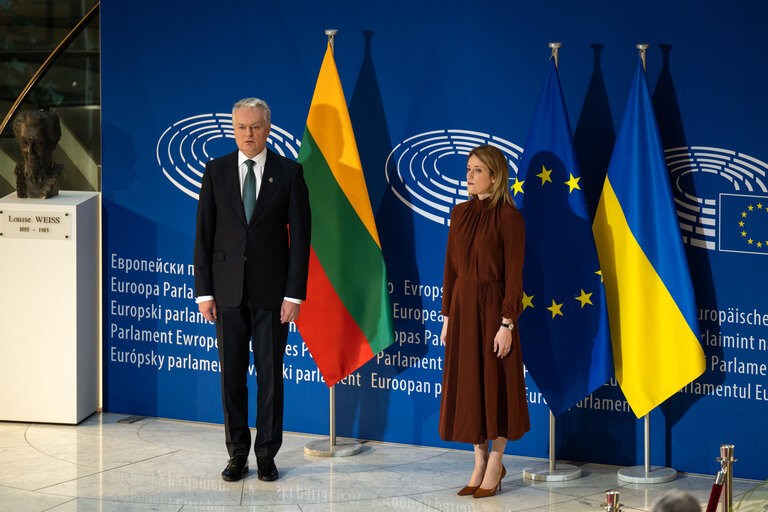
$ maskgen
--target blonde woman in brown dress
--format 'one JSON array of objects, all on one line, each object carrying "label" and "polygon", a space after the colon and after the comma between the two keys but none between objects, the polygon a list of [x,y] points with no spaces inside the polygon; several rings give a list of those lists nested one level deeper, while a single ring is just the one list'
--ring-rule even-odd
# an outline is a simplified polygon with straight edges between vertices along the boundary
[{"label": "blonde woman in brown dress", "polygon": [[458,495],[472,495],[476,498],[494,495],[506,471],[502,464],[502,457],[507,440],[517,440],[530,429],[525,389],[519,334],[516,323],[522,309],[522,273],[524,250],[524,228],[522,216],[513,204],[509,186],[509,168],[505,156],[494,146],[478,146],[470,152],[467,164],[467,188],[470,199],[452,210],[445,262],[442,314],[445,318],[441,338],[446,347],[439,429],[442,440],[474,443],[475,467],[468,484]]}]

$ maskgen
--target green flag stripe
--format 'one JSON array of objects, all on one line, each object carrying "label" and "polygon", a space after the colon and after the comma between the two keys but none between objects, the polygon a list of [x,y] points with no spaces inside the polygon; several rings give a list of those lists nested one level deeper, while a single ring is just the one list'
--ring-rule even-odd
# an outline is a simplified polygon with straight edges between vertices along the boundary
[{"label": "green flag stripe", "polygon": [[298,160],[302,163],[305,169],[305,177],[310,193],[310,204],[313,212],[312,233],[312,246],[337,294],[368,340],[374,354],[390,344],[393,336],[386,279],[386,271],[383,258],[379,248],[358,216],[335,178],[309,130],[305,129]]}]

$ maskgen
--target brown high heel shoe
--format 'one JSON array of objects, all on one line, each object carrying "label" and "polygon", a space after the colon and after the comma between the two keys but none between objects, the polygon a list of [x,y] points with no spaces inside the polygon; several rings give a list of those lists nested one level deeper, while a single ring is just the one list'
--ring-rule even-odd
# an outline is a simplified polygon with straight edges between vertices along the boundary
[{"label": "brown high heel shoe", "polygon": [[480,486],[471,486],[467,485],[459,491],[458,490],[457,495],[461,496],[472,495],[478,490]]},{"label": "brown high heel shoe", "polygon": [[[473,486],[469,485],[467,485],[456,493],[458,496],[462,496],[473,495],[480,487],[480,485]],[[487,463],[487,458],[486,461]]]},{"label": "brown high heel shoe", "polygon": [[467,485],[459,491],[457,493],[458,496],[463,496],[472,495],[476,492],[479,487],[480,489],[480,485],[473,486],[469,485]]},{"label": "brown high heel shoe", "polygon": [[489,489],[485,489],[479,486],[473,494],[473,498],[481,498],[493,496],[495,495],[498,489],[499,495],[501,491],[501,481],[506,474],[506,469],[502,464],[502,472],[500,477],[496,485]]}]

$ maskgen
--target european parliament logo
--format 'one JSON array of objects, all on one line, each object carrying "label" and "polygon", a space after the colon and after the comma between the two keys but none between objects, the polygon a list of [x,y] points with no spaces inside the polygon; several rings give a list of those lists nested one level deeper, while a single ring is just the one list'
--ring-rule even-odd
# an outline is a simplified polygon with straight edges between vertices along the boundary
[{"label": "european parliament logo", "polygon": [[763,212],[768,202],[768,196],[754,195],[759,193],[768,194],[768,164],[751,156],[730,150],[711,147],[693,146],[665,150],[665,156],[671,180],[678,218],[684,243],[693,247],[730,252],[765,254],[768,235],[761,240],[760,216],[756,213]]},{"label": "european parliament logo", "polygon": [[[231,152],[235,146],[231,113],[210,113],[185,118],[169,126],[160,137],[156,146],[156,155],[158,164],[163,173],[173,186],[185,194],[197,200],[206,163],[215,157]],[[297,158],[300,141],[290,133],[273,124],[267,142],[268,147],[279,154],[293,159]]]},{"label": "european parliament logo", "polygon": [[[510,184],[514,183],[523,151],[522,147],[501,137],[476,131],[453,129],[444,129],[420,133],[401,142],[392,150],[385,164],[385,175],[388,185],[398,199],[415,214],[441,225],[449,225],[451,208],[467,199],[465,172],[466,157],[472,148],[481,144],[495,145],[506,155],[511,169]],[[672,185],[677,214],[684,243],[690,246],[710,250],[736,251],[729,244],[720,244],[720,229],[719,198],[723,191],[768,193],[768,164],[743,153],[714,147],[693,146],[664,150]],[[759,250],[766,250],[764,240]],[[763,204],[768,204],[767,196]]]},{"label": "european parliament logo", "polygon": [[466,161],[470,150],[479,145],[488,144],[496,147],[506,155],[510,168],[511,180],[517,173],[518,165],[523,149],[519,146],[502,138],[481,132],[453,129],[445,129],[421,133],[407,139],[395,146],[385,162],[385,175],[388,185],[395,195],[404,205],[415,213],[433,222],[448,226],[450,222],[450,212],[455,205],[467,200]]}]

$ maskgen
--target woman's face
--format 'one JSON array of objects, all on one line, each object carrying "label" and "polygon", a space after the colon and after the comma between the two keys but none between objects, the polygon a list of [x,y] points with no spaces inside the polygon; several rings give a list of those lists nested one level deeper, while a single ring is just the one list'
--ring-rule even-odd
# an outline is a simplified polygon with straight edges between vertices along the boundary
[{"label": "woman's face", "polygon": [[477,157],[473,155],[468,159],[467,168],[467,190],[470,195],[474,195],[481,199],[485,199],[490,195],[492,187],[496,179],[492,177],[489,168]]}]

